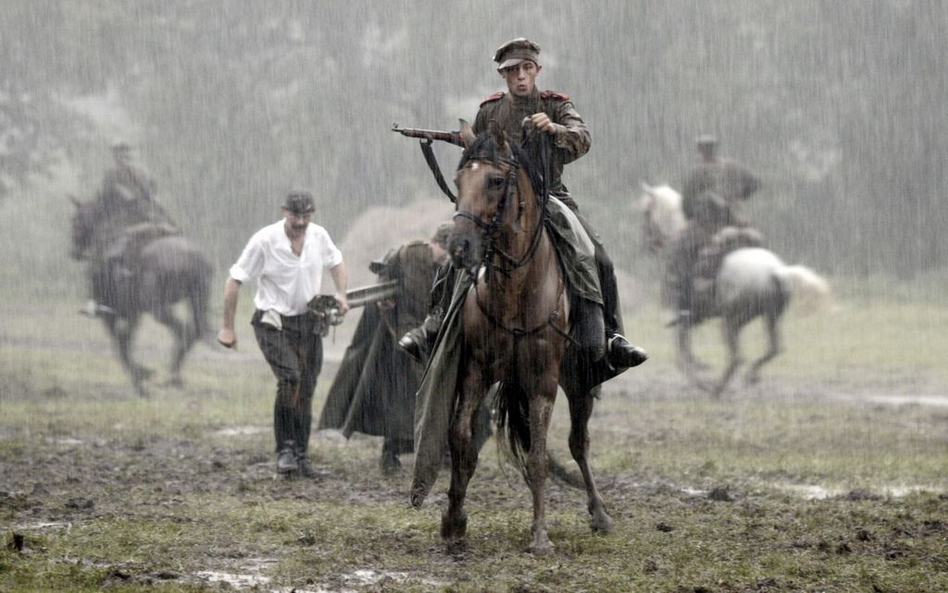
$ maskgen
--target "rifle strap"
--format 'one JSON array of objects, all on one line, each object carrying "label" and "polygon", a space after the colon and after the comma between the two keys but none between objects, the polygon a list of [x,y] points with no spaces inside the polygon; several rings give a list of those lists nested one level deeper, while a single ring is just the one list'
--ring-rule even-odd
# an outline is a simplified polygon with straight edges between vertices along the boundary
[{"label": "rifle strap", "polygon": [[442,174],[435,155],[431,147],[432,143],[432,138],[424,138],[419,141],[422,152],[426,162],[432,172],[439,187],[444,194],[454,203],[457,199],[448,186]]}]

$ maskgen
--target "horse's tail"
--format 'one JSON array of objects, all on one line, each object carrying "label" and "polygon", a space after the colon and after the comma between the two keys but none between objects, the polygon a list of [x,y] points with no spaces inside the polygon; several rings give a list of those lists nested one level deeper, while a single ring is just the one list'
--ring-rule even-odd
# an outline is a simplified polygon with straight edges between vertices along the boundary
[{"label": "horse's tail", "polygon": [[495,396],[495,403],[497,414],[496,419],[499,443],[507,443],[505,449],[520,473],[528,480],[528,476],[526,464],[526,456],[531,447],[528,396],[516,382],[503,382],[499,387]]},{"label": "horse's tail", "polygon": [[801,265],[783,266],[775,273],[788,287],[795,300],[800,305],[796,308],[803,314],[810,314],[824,309],[832,305],[832,292],[829,282],[823,277],[808,267]]}]

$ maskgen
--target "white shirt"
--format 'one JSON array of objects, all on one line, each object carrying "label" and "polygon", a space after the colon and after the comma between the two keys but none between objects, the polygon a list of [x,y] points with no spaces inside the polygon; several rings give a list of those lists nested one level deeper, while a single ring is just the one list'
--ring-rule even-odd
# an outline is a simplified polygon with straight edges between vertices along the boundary
[{"label": "white shirt", "polygon": [[290,239],[286,234],[283,220],[266,226],[252,236],[238,260],[229,270],[230,276],[243,284],[256,277],[258,285],[254,300],[257,309],[265,311],[272,310],[282,315],[291,316],[306,312],[308,302],[320,292],[323,270],[334,267],[343,261],[342,255],[324,228],[314,223],[308,224],[302,250],[299,256],[293,253]]}]

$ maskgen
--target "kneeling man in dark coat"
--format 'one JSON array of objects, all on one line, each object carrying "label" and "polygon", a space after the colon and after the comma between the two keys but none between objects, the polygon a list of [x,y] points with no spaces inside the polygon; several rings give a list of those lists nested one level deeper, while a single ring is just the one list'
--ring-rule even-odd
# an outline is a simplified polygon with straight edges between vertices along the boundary
[{"label": "kneeling man in dark coat", "polygon": [[453,223],[443,223],[428,241],[413,241],[389,252],[382,262],[372,262],[371,269],[378,274],[379,283],[394,280],[397,284],[396,296],[366,307],[330,389],[318,425],[318,429],[340,429],[348,439],[355,432],[384,437],[380,465],[384,472],[396,471],[401,466],[399,455],[413,452],[414,410],[415,395],[425,368],[397,346],[398,338],[423,322],[428,311],[431,287],[438,269],[447,258],[446,243]]}]

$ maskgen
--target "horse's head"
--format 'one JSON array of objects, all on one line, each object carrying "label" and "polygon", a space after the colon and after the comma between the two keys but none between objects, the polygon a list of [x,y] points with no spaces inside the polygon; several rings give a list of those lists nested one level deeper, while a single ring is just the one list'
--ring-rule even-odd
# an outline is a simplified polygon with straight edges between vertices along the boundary
[{"label": "horse's head", "polygon": [[646,183],[642,183],[643,194],[639,199],[637,207],[641,212],[643,217],[643,239],[646,247],[653,252],[659,252],[673,240],[685,227],[687,223],[682,210],[682,197],[677,191],[667,185],[651,186]]},{"label": "horse's head", "polygon": [[76,260],[84,259],[88,250],[92,247],[95,240],[96,230],[101,217],[101,210],[95,202],[82,202],[70,195],[69,197],[75,207],[71,222],[72,236],[72,244],[69,255]]},{"label": "horse's head", "polygon": [[461,120],[461,135],[466,147],[457,171],[455,181],[458,188],[454,228],[448,240],[448,251],[455,265],[461,268],[468,269],[482,262],[488,245],[502,245],[507,248],[513,235],[519,231],[524,222],[524,198],[530,184],[526,174],[521,167],[524,159],[523,152],[510,143],[499,125],[491,122],[489,131],[475,137],[469,124]]}]

